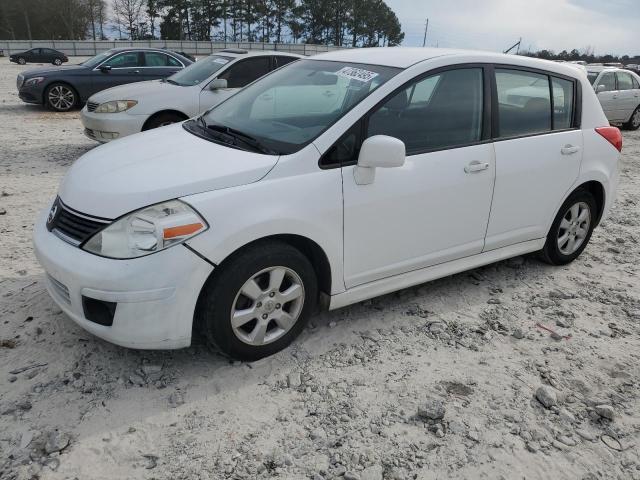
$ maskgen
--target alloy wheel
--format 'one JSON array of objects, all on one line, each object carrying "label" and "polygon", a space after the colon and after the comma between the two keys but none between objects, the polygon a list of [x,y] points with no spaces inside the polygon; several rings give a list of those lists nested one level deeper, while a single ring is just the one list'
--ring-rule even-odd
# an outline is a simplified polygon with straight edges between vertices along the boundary
[{"label": "alloy wheel", "polygon": [[273,342],[283,337],[297,322],[303,309],[305,294],[304,285],[299,275],[291,269],[281,266],[275,266],[261,270],[246,281],[237,294],[232,305],[230,322],[234,333],[238,339],[247,344],[254,346],[262,346]]},{"label": "alloy wheel", "polygon": [[24,58],[20,58],[19,57],[18,62],[21,65],[25,65],[26,63],[26,62]]},{"label": "alloy wheel", "polygon": [[73,91],[69,88],[62,85],[56,85],[50,89],[48,95],[48,99],[51,106],[57,110],[61,111],[65,111],[70,109],[75,103],[75,95]]},{"label": "alloy wheel", "polygon": [[584,202],[577,202],[570,207],[566,212],[559,226],[557,238],[557,243],[559,251],[564,255],[571,255],[579,249],[585,241],[590,229],[591,219],[591,212],[588,204]]},{"label": "alloy wheel", "polygon": [[53,63],[57,66],[59,66],[63,63],[62,62],[61,60],[56,58]]},{"label": "alloy wheel", "polygon": [[631,124],[633,128],[639,128],[640,126],[640,108],[637,108],[633,115],[631,119]]}]

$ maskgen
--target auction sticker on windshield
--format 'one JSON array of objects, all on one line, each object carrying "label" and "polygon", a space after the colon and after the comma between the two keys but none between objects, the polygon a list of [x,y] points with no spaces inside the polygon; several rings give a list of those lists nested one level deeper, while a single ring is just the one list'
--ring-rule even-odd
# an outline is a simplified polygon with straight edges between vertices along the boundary
[{"label": "auction sticker on windshield", "polygon": [[363,69],[352,67],[345,67],[340,70],[336,72],[336,75],[356,80],[363,82],[369,82],[373,79],[378,76],[378,73],[370,71]]}]

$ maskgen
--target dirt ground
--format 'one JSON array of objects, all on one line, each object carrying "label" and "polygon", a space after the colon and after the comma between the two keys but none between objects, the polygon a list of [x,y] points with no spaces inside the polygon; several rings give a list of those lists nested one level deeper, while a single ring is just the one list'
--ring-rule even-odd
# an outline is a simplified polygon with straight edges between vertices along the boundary
[{"label": "dirt ground", "polygon": [[43,272],[34,257],[31,238],[35,216],[54,195],[67,167],[96,144],[83,136],[78,111],[60,115],[19,101],[14,81],[21,68],[4,59],[0,64],[0,479],[334,479],[358,480],[471,478],[508,479],[640,479],[640,132],[626,132],[619,197],[609,218],[597,229],[587,250],[572,265],[554,269],[529,256],[498,263],[315,317],[299,339],[285,351],[256,363],[231,363],[202,344],[183,350],[151,352],[127,350],[94,338],[66,318],[44,290]]}]

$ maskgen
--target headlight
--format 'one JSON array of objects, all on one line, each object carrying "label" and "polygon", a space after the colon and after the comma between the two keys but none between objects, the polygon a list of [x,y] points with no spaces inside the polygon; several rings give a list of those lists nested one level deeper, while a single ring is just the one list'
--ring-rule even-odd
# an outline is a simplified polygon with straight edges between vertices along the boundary
[{"label": "headlight", "polygon": [[44,81],[44,77],[32,77],[34,78],[27,79],[24,83],[25,86],[34,86],[39,84],[43,82]]},{"label": "headlight", "polygon": [[101,104],[96,108],[95,113],[117,113],[125,111],[133,107],[137,104],[137,101],[131,100],[119,100],[115,101],[109,101]]},{"label": "headlight", "polygon": [[190,206],[180,200],[172,200],[144,208],[124,216],[90,238],[82,248],[87,251],[102,256],[121,259],[136,258],[160,251],[183,242],[206,230],[209,226]]}]

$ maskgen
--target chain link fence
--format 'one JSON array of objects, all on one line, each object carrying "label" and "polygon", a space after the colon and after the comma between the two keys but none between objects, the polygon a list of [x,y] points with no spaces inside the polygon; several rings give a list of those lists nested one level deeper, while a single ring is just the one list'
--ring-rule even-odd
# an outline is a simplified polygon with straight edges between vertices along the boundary
[{"label": "chain link fence", "polygon": [[69,56],[92,56],[107,50],[114,48],[141,47],[160,48],[184,52],[193,55],[208,55],[227,48],[236,48],[250,50],[277,50],[305,55],[309,55],[342,49],[346,47],[341,47],[322,45],[287,43],[228,42],[151,40],[129,41],[131,40],[99,41],[86,40],[80,41],[57,40],[48,41],[2,40],[0,44],[0,50],[4,51],[4,56],[34,48],[51,48],[62,52]]}]

